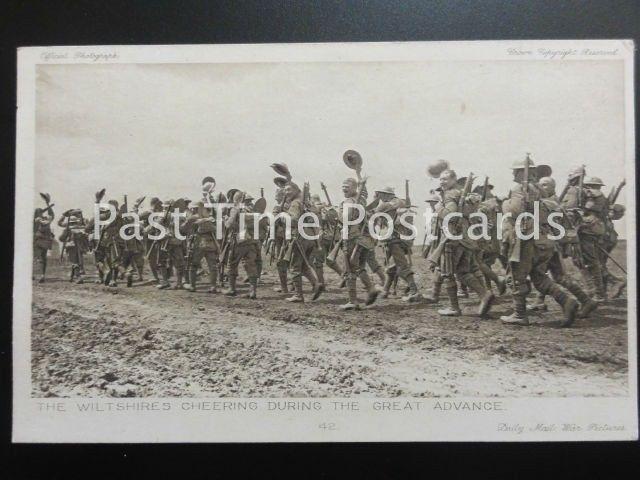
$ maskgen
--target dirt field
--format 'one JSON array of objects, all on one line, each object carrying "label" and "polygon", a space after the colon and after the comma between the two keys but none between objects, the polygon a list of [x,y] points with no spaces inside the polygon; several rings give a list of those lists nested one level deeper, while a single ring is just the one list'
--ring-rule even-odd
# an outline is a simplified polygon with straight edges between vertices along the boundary
[{"label": "dirt field", "polygon": [[[556,328],[560,309],[548,298],[549,312],[532,316],[530,327],[510,327],[500,324],[499,316],[510,311],[510,295],[503,296],[490,313],[492,318],[482,320],[472,315],[478,302],[474,295],[460,304],[468,311],[462,318],[441,318],[436,311],[440,306],[405,304],[398,298],[381,299],[371,308],[356,312],[340,312],[336,307],[345,301],[346,292],[337,288],[338,277],[327,273],[329,291],[316,302],[291,305],[272,289],[277,278],[272,269],[263,278],[258,301],[207,294],[203,283],[198,292],[160,291],[150,284],[112,289],[90,283],[79,285],[68,283],[66,270],[52,264],[47,284],[34,284],[32,336],[33,396],[113,396],[124,397],[169,396],[253,397],[446,396],[615,396],[627,393],[627,339],[626,298],[611,301],[587,319],[578,320],[571,329]],[[414,265],[423,294],[430,285],[425,262],[414,254]],[[615,255],[621,262],[625,256],[623,243]]]}]

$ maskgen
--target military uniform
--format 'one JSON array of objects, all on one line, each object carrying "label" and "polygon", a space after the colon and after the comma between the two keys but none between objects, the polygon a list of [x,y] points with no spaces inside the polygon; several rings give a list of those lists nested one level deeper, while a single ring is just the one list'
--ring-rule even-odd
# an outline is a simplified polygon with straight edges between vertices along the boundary
[{"label": "military uniform", "polygon": [[215,236],[216,227],[215,218],[205,215],[203,206],[199,206],[199,212],[192,215],[187,219],[185,229],[189,236],[187,241],[188,245],[187,259],[189,260],[187,266],[188,270],[189,282],[187,289],[195,292],[197,279],[197,271],[203,259],[206,261],[209,273],[209,293],[216,293],[217,274],[218,270],[219,246],[218,242]]},{"label": "military uniform", "polygon": [[389,199],[385,201],[379,201],[374,210],[375,213],[385,213],[389,215],[393,221],[392,225],[386,225],[387,220],[381,217],[381,228],[393,229],[390,235],[387,239],[381,241],[384,250],[387,265],[383,296],[388,296],[393,281],[398,277],[407,283],[409,290],[408,295],[403,299],[407,301],[414,301],[420,298],[414,278],[414,273],[408,259],[411,254],[412,244],[412,240],[403,240],[401,236],[408,236],[412,233],[410,229],[402,224],[400,221],[401,216],[407,211],[408,207],[405,201],[396,197],[391,189],[388,188],[380,192],[389,195]]},{"label": "military uniform", "polygon": [[44,281],[47,267],[47,258],[48,252],[52,247],[54,235],[51,229],[51,223],[54,218],[53,211],[49,208],[50,216],[46,210],[36,209],[34,221],[34,228],[33,247],[35,263],[40,265],[40,276],[38,281],[41,283]]},{"label": "military uniform", "polygon": [[[367,258],[375,246],[375,242],[368,231],[366,224],[367,220],[366,215],[360,224],[349,225],[346,238],[342,239],[342,247],[344,263],[343,270],[346,271],[349,302],[341,307],[346,310],[359,308],[357,294],[357,278],[361,280],[368,293],[366,304],[372,304],[377,298],[379,292],[371,280],[366,270]],[[361,192],[352,196],[346,196],[340,205],[340,218],[345,218],[345,209],[348,209],[348,219],[352,221],[358,218],[358,212],[352,205],[358,204],[365,208],[366,204],[367,193],[365,185],[349,178],[345,183],[353,187],[357,186]]]},{"label": "military uniform", "polygon": [[[512,284],[514,311],[513,315],[500,317],[504,324],[528,325],[526,302],[526,296],[528,292],[527,277],[530,277],[532,283],[540,293],[552,296],[562,308],[565,317],[564,325],[570,325],[578,313],[578,303],[563,291],[558,284],[546,275],[550,261],[556,252],[554,241],[547,237],[551,234],[557,233],[550,230],[547,219],[551,212],[541,200],[541,193],[537,185],[531,181],[527,183],[526,190],[522,182],[524,167],[524,162],[516,162],[513,167],[516,184],[511,188],[508,198],[503,201],[502,209],[504,214],[511,213],[509,217],[505,216],[503,241],[507,251]],[[540,210],[540,238],[525,240],[517,236],[515,226],[516,218],[525,211],[533,211],[533,202],[539,202]],[[533,233],[533,219],[525,218],[520,225],[524,237]],[[534,166],[532,161],[528,158],[524,161],[529,162],[529,168],[533,171]]]},{"label": "military uniform", "polygon": [[339,241],[340,235],[340,229],[336,212],[330,206],[323,203],[318,200],[314,205],[320,222],[320,237],[317,245],[312,254],[312,260],[319,278],[324,285],[323,268],[325,264],[340,276],[342,277],[344,273],[342,269],[335,260],[331,256],[332,251]]},{"label": "military uniform", "polygon": [[[134,237],[130,239],[123,239],[122,259],[121,257],[122,266],[125,271],[125,275],[128,287],[132,286],[133,278],[133,274],[137,271],[139,281],[143,281],[144,259],[144,247],[143,240]],[[124,233],[128,236],[133,235],[135,230],[135,224],[133,220],[123,221]]]},{"label": "military uniform", "polygon": [[[304,238],[298,231],[298,222],[306,210],[301,194],[299,191],[296,196],[290,200],[287,211],[291,219],[291,240],[288,245],[286,257],[289,261],[289,270],[291,274],[291,280],[294,286],[295,291],[294,295],[286,300],[293,302],[304,302],[302,283],[302,275],[305,275],[312,283],[312,287],[314,291],[314,301],[324,288],[324,282],[321,269],[319,284],[316,284],[313,274],[310,270],[310,259],[317,248],[317,241]],[[313,237],[319,233],[315,227],[304,227],[303,231],[307,237]]]},{"label": "military uniform", "polygon": [[89,249],[89,243],[86,231],[86,225],[82,218],[74,215],[64,215],[58,220],[58,225],[64,229],[59,238],[63,245],[64,251],[67,255],[71,266],[70,277],[70,281],[75,281],[78,283],[83,283],[84,267],[83,256]]},{"label": "military uniform", "polygon": [[[477,244],[468,238],[469,215],[470,211],[468,206],[467,199],[461,200],[463,193],[457,185],[449,187],[443,186],[438,189],[441,195],[440,201],[434,208],[439,221],[438,243],[436,247],[431,249],[428,259],[434,271],[438,271],[449,298],[450,308],[437,311],[443,316],[456,316],[461,315],[458,299],[458,293],[457,278],[478,294],[481,299],[479,314],[484,315],[488,312],[494,300],[493,294],[485,288],[475,255]],[[462,240],[456,240],[448,237],[444,229],[444,218],[455,212],[463,213],[463,217],[451,217],[448,226],[450,233],[457,235],[462,235]],[[463,203],[463,211],[459,212],[459,204]],[[455,178],[455,173],[451,172],[447,175]],[[474,202],[474,209],[478,202]]]},{"label": "military uniform", "polygon": [[[101,227],[101,236],[99,248],[104,248],[105,262],[108,268],[108,271],[105,277],[105,284],[116,287],[120,268],[122,264],[124,244],[124,240],[120,235],[120,229],[124,223],[121,214],[117,213],[110,223]],[[118,204],[114,199],[108,202],[118,211]],[[108,218],[108,211],[105,218]]]},{"label": "military uniform", "polygon": [[[229,230],[227,237],[229,244],[230,251],[228,259],[229,267],[229,287],[225,294],[234,297],[237,293],[236,288],[239,264],[242,263],[249,280],[251,290],[247,297],[255,299],[257,295],[257,287],[258,271],[256,262],[260,253],[260,249],[259,232],[254,231],[254,215],[247,207],[236,202],[236,205],[230,209],[229,215],[225,223],[226,228]],[[240,238],[240,231],[239,216],[245,214],[244,223],[244,238]]]},{"label": "military uniform", "polygon": [[596,301],[604,301],[606,293],[605,293],[600,251],[598,247],[602,244],[605,233],[604,219],[608,209],[607,201],[602,192],[595,189],[589,189],[579,185],[577,179],[572,179],[573,184],[569,187],[562,203],[563,208],[568,211],[573,224],[577,225],[577,230],[581,256],[574,256],[574,262],[580,270],[587,288]]}]

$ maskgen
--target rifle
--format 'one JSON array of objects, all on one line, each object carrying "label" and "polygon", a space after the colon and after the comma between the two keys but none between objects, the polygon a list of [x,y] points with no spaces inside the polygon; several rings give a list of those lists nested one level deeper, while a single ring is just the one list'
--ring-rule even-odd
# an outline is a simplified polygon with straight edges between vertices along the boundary
[{"label": "rifle", "polygon": [[263,198],[264,198],[264,188],[261,187],[260,190],[260,197]]},{"label": "rifle", "polygon": [[604,248],[599,245],[597,245],[597,246],[607,258],[613,262],[621,271],[625,273],[626,276],[627,272],[615,259],[614,260],[611,256]]},{"label": "rifle", "polygon": [[558,203],[562,203],[563,200],[567,193],[569,188],[571,187],[570,182],[567,182],[559,197],[558,198]]},{"label": "rifle", "polygon": [[407,178],[405,181],[405,198],[406,206],[408,209],[411,204],[409,192],[409,181]]},{"label": "rifle", "polygon": [[329,206],[332,206],[332,203],[327,190],[326,185],[322,182],[320,182],[321,188],[323,191],[325,195],[327,202]]},{"label": "rifle", "polygon": [[483,187],[481,200],[484,201],[487,199],[488,189],[489,181],[489,177],[487,176],[485,176]]},{"label": "rifle", "polygon": [[578,194],[578,207],[582,208],[583,204],[583,185],[585,173],[583,168],[583,172],[580,176],[579,181],[578,187],[579,185]]},{"label": "rifle", "polygon": [[[169,215],[171,211],[171,206],[172,208],[173,204],[170,204],[167,209],[163,217],[162,224],[165,225]],[[154,249],[155,246],[157,245],[158,239],[154,239],[146,255],[147,259],[151,253]],[[158,254],[159,256],[159,251]]]},{"label": "rifle", "polygon": [[615,203],[622,189],[626,184],[626,180],[624,178],[616,188],[612,189],[608,198],[608,203],[611,207]]}]

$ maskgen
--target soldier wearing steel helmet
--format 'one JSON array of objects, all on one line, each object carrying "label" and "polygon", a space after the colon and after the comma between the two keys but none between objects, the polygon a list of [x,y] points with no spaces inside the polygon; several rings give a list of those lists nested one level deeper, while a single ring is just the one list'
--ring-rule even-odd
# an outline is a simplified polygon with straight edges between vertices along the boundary
[{"label": "soldier wearing steel helmet", "polygon": [[312,254],[314,266],[319,279],[322,278],[324,283],[324,266],[325,264],[341,277],[345,274],[340,266],[330,255],[334,247],[339,240],[340,230],[339,222],[336,210],[326,203],[322,202],[319,195],[315,194],[311,196],[311,202],[319,219],[320,227],[320,237],[315,250]]},{"label": "soldier wearing steel helmet", "polygon": [[107,202],[115,212],[112,216],[109,210],[105,211],[106,219],[111,215],[111,219],[108,224],[101,227],[101,237],[98,248],[104,248],[107,271],[104,279],[104,283],[109,286],[115,287],[119,278],[120,268],[122,264],[122,256],[124,245],[124,241],[120,235],[120,229],[123,225],[123,221],[118,202],[113,199]]},{"label": "soldier wearing steel helmet", "polygon": [[81,212],[78,208],[65,211],[58,221],[58,226],[62,227],[63,231],[58,240],[64,245],[64,250],[71,266],[70,275],[70,282],[83,283],[84,267],[83,256],[89,249],[89,244],[87,235],[85,231],[86,225]]},{"label": "soldier wearing steel helmet", "polygon": [[404,200],[397,197],[392,187],[385,187],[375,191],[376,195],[374,213],[384,213],[392,219],[390,223],[386,217],[380,217],[379,226],[386,231],[384,235],[385,239],[381,241],[385,254],[387,266],[383,292],[384,297],[388,296],[393,282],[396,277],[400,278],[408,285],[408,291],[403,300],[409,302],[417,301],[421,298],[415,280],[414,273],[407,257],[411,254],[412,241],[401,238],[411,236],[412,232],[401,220],[410,207]]},{"label": "soldier wearing steel helmet", "polygon": [[[539,170],[527,154],[524,160],[516,161],[512,166],[514,185],[510,190],[508,197],[503,201],[502,210],[504,214],[503,242],[509,262],[514,310],[513,314],[501,317],[503,323],[511,325],[528,325],[526,298],[528,292],[527,277],[530,277],[532,283],[540,293],[551,296],[562,307],[564,316],[563,325],[567,326],[574,322],[579,308],[578,302],[564,291],[556,282],[546,275],[548,264],[556,251],[554,241],[548,237],[554,234],[550,229],[548,221],[550,211],[540,201],[542,197],[541,191],[537,184]],[[516,228],[516,221],[521,214],[535,211],[534,202],[538,202],[540,215],[538,219],[521,218],[520,233]],[[535,228],[534,221],[539,221],[540,235],[538,239],[532,237]]]},{"label": "soldier wearing steel helmet", "polygon": [[[366,270],[367,260],[369,253],[376,245],[367,228],[367,220],[366,216],[357,224],[349,225],[345,234],[341,232],[343,257],[344,263],[343,269],[346,274],[346,284],[348,291],[348,302],[340,307],[343,310],[356,310],[360,308],[357,292],[357,278],[361,280],[367,292],[366,306],[375,302],[380,292],[371,280]],[[359,213],[355,205],[360,205],[364,210],[368,195],[366,187],[366,179],[361,178],[362,159],[357,151],[349,150],[342,155],[346,165],[356,172],[357,178],[346,178],[342,184],[342,192],[344,196],[339,209],[339,217],[343,219],[347,218],[351,221],[357,220]]]},{"label": "soldier wearing steel helmet", "polygon": [[[254,230],[254,213],[245,203],[246,192],[237,191],[232,194],[233,204],[225,221],[225,227],[228,232],[227,239],[229,251],[228,263],[229,267],[228,275],[229,287],[224,293],[228,296],[237,296],[237,283],[238,269],[241,262],[249,279],[250,290],[246,297],[252,299],[257,299],[258,270],[257,265],[257,260],[260,253],[259,231]],[[241,224],[241,215],[243,219]]]},{"label": "soldier wearing steel helmet", "polygon": [[609,259],[605,252],[610,255],[618,243],[618,234],[612,222],[623,218],[626,208],[620,204],[614,204],[609,206],[608,213],[605,222],[605,234],[603,238],[601,261],[603,268],[603,273],[605,286],[605,290],[611,293],[611,298],[618,298],[626,286],[626,279],[618,277],[611,273],[607,265]]},{"label": "soldier wearing steel helmet", "polygon": [[307,211],[302,192],[298,185],[290,181],[285,188],[285,194],[287,205],[287,212],[291,220],[291,239],[288,243],[285,255],[295,293],[286,301],[297,303],[304,302],[302,279],[303,274],[312,284],[313,295],[312,299],[316,300],[325,289],[323,277],[317,278],[317,269],[313,269],[311,261],[313,254],[317,247],[317,242],[310,239],[319,234],[316,227],[303,227],[304,237],[299,230],[301,218]]},{"label": "soldier wearing steel helmet", "polygon": [[[439,176],[440,187],[436,190],[440,193],[439,203],[435,205],[435,211],[440,220],[437,245],[431,249],[428,258],[431,270],[441,275],[450,303],[450,307],[438,310],[439,314],[445,316],[458,316],[462,314],[458,299],[458,289],[456,278],[476,292],[480,298],[479,315],[483,316],[487,314],[495,299],[494,295],[485,288],[469,239],[465,237],[469,223],[469,213],[471,208],[476,209],[470,204],[477,205],[477,200],[473,193],[465,198],[464,192],[460,190],[457,175],[452,169],[445,169]],[[463,236],[462,240],[451,238],[450,233]],[[429,297],[428,302],[433,303],[437,299]],[[450,217],[454,214],[462,214],[462,217]],[[461,203],[463,211],[459,211]],[[449,219],[448,225],[444,219]]]},{"label": "soldier wearing steel helmet", "polygon": [[[578,313],[578,317],[582,318],[586,317],[596,309],[598,305],[583,289],[579,283],[573,280],[571,276],[567,275],[562,261],[562,257],[568,255],[566,247],[567,243],[573,241],[574,236],[570,233],[565,235],[555,244],[556,248],[547,264],[547,269],[553,280],[574,295],[580,304],[580,309]],[[544,205],[545,211],[562,213],[555,190],[555,181],[550,177],[543,177],[538,180],[538,185],[540,192],[540,201]],[[527,307],[528,310],[546,310],[545,298],[546,294],[538,292],[535,302]],[[572,232],[572,226],[564,215],[563,215],[554,221],[561,224],[565,228],[565,232]]]},{"label": "soldier wearing steel helmet", "polygon": [[192,213],[187,218],[184,225],[184,230],[187,237],[187,275],[189,280],[185,287],[187,291],[195,292],[197,284],[197,272],[203,259],[206,261],[209,275],[209,282],[208,293],[216,293],[219,252],[219,244],[216,235],[216,224],[210,209],[206,208],[203,201],[199,201],[192,204]]},{"label": "soldier wearing steel helmet", "polygon": [[150,218],[152,214],[157,214],[163,211],[162,202],[158,197],[152,197],[150,200],[150,208],[140,213],[139,216],[141,223],[141,234],[143,238],[142,242],[147,260],[154,279],[159,286],[161,282],[161,274],[159,269],[160,259],[160,242],[152,240],[149,236],[152,233],[158,233],[150,224]]},{"label": "soldier wearing steel helmet", "polygon": [[606,199],[600,190],[602,183],[600,179],[586,176],[585,167],[577,167],[570,172],[567,191],[561,203],[568,214],[572,223],[577,226],[577,230],[580,247],[580,255],[573,258],[576,265],[580,270],[588,291],[596,302],[603,302],[606,295],[601,260],[598,248],[605,233],[604,218],[608,209]]}]

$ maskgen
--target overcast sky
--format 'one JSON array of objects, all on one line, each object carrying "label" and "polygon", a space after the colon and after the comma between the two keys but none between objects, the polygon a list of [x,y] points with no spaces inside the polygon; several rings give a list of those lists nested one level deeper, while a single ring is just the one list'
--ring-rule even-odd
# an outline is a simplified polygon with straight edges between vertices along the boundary
[{"label": "overcast sky", "polygon": [[[327,183],[333,203],[340,201],[340,183],[351,173],[342,162],[343,151],[356,148],[362,155],[370,189],[390,185],[403,197],[405,179],[411,179],[411,200],[424,211],[426,194],[437,184],[424,174],[428,164],[438,158],[446,159],[459,174],[489,175],[498,195],[505,195],[510,185],[512,162],[531,152],[535,162],[551,164],[560,192],[570,167],[585,163],[588,173],[603,178],[606,192],[624,176],[624,98],[622,61],[510,62],[440,62],[360,63],[41,65],[37,69],[36,192],[50,192],[58,213],[68,208],[82,207],[90,217],[94,193],[105,186],[108,198],[150,196],[200,198],[200,180],[208,174],[216,178],[219,189],[242,188],[256,196],[263,186],[271,208],[274,189],[272,162],[287,162],[296,182],[311,181],[312,193],[320,193],[319,181]],[[624,233],[624,221],[616,226]]]}]

